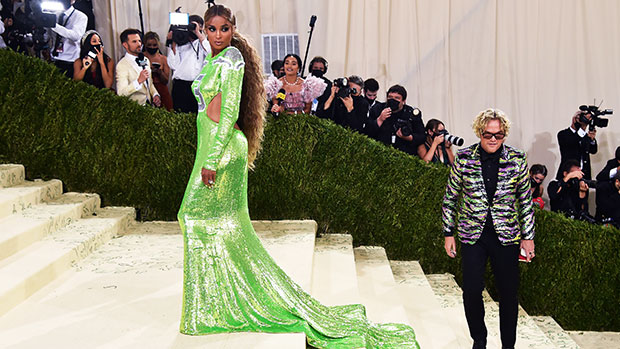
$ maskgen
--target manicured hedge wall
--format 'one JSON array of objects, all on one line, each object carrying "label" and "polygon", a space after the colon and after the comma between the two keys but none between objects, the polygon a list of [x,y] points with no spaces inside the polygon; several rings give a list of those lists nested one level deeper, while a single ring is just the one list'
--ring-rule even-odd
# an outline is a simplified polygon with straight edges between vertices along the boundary
[{"label": "manicured hedge wall", "polygon": [[[0,50],[0,161],[25,164],[28,178],[61,178],[67,191],[95,192],[101,194],[104,205],[130,205],[139,208],[143,219],[175,219],[193,161],[195,149],[195,118],[187,114],[175,114],[139,106],[125,98],[65,79],[49,65],[38,60]],[[460,278],[459,261],[447,258],[444,253],[440,222],[440,206],[448,171],[443,166],[427,165],[419,160],[320,119],[304,116],[284,116],[267,124],[263,152],[257,162],[256,171],[250,174],[249,199],[251,216],[255,219],[315,219],[323,231],[353,234],[356,245],[380,245],[385,247],[391,259],[418,259],[427,273],[451,272]],[[521,302],[531,314],[551,315],[567,329],[620,331],[620,231],[572,221],[554,213],[537,211],[536,256],[534,264],[522,265]]]}]

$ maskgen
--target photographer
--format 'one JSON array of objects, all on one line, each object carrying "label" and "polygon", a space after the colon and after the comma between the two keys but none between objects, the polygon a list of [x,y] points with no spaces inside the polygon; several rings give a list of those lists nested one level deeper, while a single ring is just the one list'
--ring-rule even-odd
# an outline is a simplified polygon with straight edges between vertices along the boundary
[{"label": "photographer", "polygon": [[419,109],[406,105],[407,92],[405,88],[399,85],[394,85],[387,91],[387,101],[384,103],[378,103],[371,109],[369,118],[365,129],[367,134],[377,140],[412,155],[417,153],[417,148],[419,144],[423,143],[425,138],[424,127]]},{"label": "photographer", "polygon": [[195,15],[189,16],[190,25],[187,32],[170,30],[167,37],[167,45],[170,47],[167,60],[169,67],[173,70],[172,97],[174,106],[174,110],[189,113],[197,113],[198,109],[197,101],[191,89],[191,85],[202,69],[205,63],[205,59],[210,53],[210,46],[206,37],[203,33],[204,21],[201,16]]},{"label": "photographer", "polygon": [[432,119],[427,122],[425,129],[426,133],[426,141],[418,146],[418,156],[423,160],[428,163],[432,161],[434,163],[442,163],[448,166],[452,165],[454,161],[454,155],[451,148],[451,143],[447,140],[445,140],[445,133],[442,132],[445,128],[444,124],[440,121],[436,119]]},{"label": "photographer", "polygon": [[[325,110],[329,112],[333,116],[333,120],[338,124],[342,126],[348,127],[358,132],[363,133],[368,111],[368,104],[361,94],[364,82],[359,76],[352,75],[347,79],[342,78],[334,80],[334,84],[331,88],[331,93],[325,103]],[[347,86],[341,86],[346,80]]]},{"label": "photographer", "polygon": [[588,184],[584,181],[585,177],[578,160],[570,159],[565,161],[561,168],[561,179],[550,182],[548,186],[548,192],[550,200],[551,211],[563,213],[573,218],[579,218],[587,214],[588,209],[587,194],[589,188]]},{"label": "photographer", "polygon": [[369,105],[369,108],[372,108],[375,104],[380,102],[377,99],[377,94],[379,89],[379,85],[377,80],[373,78],[368,79],[364,81],[363,95]]},{"label": "photographer", "polygon": [[74,62],[80,58],[81,40],[86,31],[88,21],[88,17],[83,13],[72,6],[74,1],[67,0],[63,0],[66,10],[58,15],[57,24],[50,29],[56,33],[54,40],[54,45],[51,54],[53,63],[66,75],[71,79],[74,75]]},{"label": "photographer", "polygon": [[606,181],[610,181],[618,173],[620,173],[620,145],[615,152],[615,158],[608,160],[605,167],[601,171],[596,177],[596,180],[600,182]]},{"label": "photographer", "polygon": [[596,129],[588,130],[586,129],[592,119],[592,112],[579,110],[573,115],[570,127],[558,132],[557,137],[559,145],[561,157],[560,168],[557,174],[558,180],[564,176],[561,174],[562,164],[569,159],[574,159],[578,161],[584,175],[584,179],[592,179],[591,175],[590,154],[596,154],[598,149],[596,138]]},{"label": "photographer", "polygon": [[542,200],[542,196],[544,192],[544,189],[542,185],[546,177],[548,172],[546,166],[541,164],[535,164],[530,167],[529,173],[531,185],[531,189],[530,189],[534,203],[541,209],[545,208],[544,207],[544,201]]},{"label": "photographer", "polygon": [[609,223],[619,228],[620,228],[620,172],[616,172],[613,178],[610,180],[596,183],[596,217],[599,222]]},{"label": "photographer", "polygon": [[330,92],[332,89],[332,82],[323,75],[327,72],[328,65],[327,61],[321,56],[315,56],[310,62],[309,69],[309,73],[314,76],[323,80],[327,85],[322,95],[317,97],[311,108],[311,113],[312,113],[321,118],[330,118],[331,114],[326,110],[325,104],[330,96]]}]

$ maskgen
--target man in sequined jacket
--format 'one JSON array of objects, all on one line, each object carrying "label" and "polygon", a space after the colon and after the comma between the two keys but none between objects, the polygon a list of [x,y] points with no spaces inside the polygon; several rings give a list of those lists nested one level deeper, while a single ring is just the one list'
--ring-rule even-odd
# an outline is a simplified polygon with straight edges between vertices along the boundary
[{"label": "man in sequined jacket", "polygon": [[528,263],[534,256],[534,214],[526,156],[524,152],[503,144],[510,126],[505,114],[497,109],[487,109],[476,116],[473,127],[481,141],[458,152],[450,174],[444,198],[442,215],[446,253],[453,258],[457,257],[454,233],[458,233],[461,244],[463,280],[463,301],[470,334],[474,342],[473,348],[486,348],[487,330],[484,321],[484,309],[482,294],[487,260],[490,259],[500,300],[500,325],[502,348],[514,348],[518,313],[519,253],[522,248]]}]

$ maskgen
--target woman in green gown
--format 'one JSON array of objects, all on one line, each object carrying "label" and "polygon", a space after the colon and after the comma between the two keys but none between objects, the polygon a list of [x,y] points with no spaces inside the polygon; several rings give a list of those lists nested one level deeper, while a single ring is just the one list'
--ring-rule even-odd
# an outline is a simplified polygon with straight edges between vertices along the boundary
[{"label": "woman in green gown", "polygon": [[280,269],[263,247],[252,227],[247,206],[247,170],[258,152],[263,129],[265,96],[263,87],[260,59],[256,51],[236,30],[236,20],[229,9],[221,5],[212,5],[205,14],[205,26],[212,53],[192,87],[199,106],[197,119],[198,139],[196,159],[178,216],[184,237],[184,287],[182,316],[180,330],[183,334],[200,335],[229,332],[304,332],[310,345],[319,348],[418,348],[413,330],[409,326],[400,324],[372,324],[367,320],[363,305],[324,306],[307,294]]}]

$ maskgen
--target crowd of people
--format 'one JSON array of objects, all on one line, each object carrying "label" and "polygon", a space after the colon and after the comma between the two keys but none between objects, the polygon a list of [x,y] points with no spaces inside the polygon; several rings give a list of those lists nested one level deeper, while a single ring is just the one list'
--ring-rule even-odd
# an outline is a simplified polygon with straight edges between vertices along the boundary
[{"label": "crowd of people", "polygon": [[[189,16],[190,30],[181,32],[170,29],[163,44],[158,34],[129,28],[120,33],[120,41],[126,53],[117,63],[106,53],[102,37],[94,28],[94,18],[89,0],[63,0],[67,9],[58,15],[55,22],[40,37],[49,39],[47,43],[35,42],[29,50],[40,48],[37,54],[51,62],[70,78],[104,89],[114,89],[118,95],[125,96],[143,105],[150,105],[180,112],[198,113],[198,105],[193,89],[211,51],[206,32],[212,28],[206,28],[202,16],[196,15]],[[364,79],[357,75],[331,80],[324,75],[328,72],[328,61],[319,55],[311,60],[308,67],[309,76],[303,77],[301,58],[295,54],[288,54],[282,59],[271,63],[272,74],[264,82],[270,112],[277,117],[281,112],[313,114],[429,162],[452,166],[455,160],[450,134],[441,120],[432,118],[424,124],[421,110],[407,103],[407,90],[400,85],[389,86],[383,103],[378,99],[379,82],[373,78]],[[592,111],[580,109],[573,115],[570,126],[557,134],[561,161],[556,177],[547,187],[551,210],[563,213],[572,218],[618,225],[620,220],[620,147],[593,181],[589,154],[597,154],[598,147]],[[0,21],[0,47],[24,51],[22,32],[28,31],[29,11],[21,2],[13,0],[1,0]],[[543,208],[543,182],[547,175],[547,168],[541,164],[534,164],[530,170],[532,196],[539,207]],[[589,215],[588,198],[590,189],[596,190],[596,212],[594,216]],[[162,53],[163,45],[167,47],[167,56]]]}]

